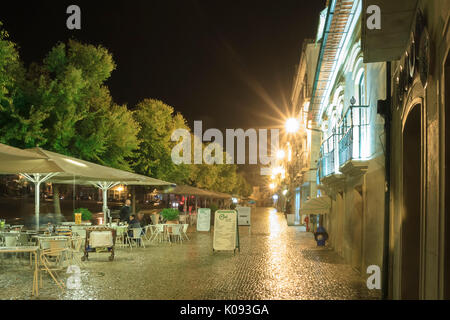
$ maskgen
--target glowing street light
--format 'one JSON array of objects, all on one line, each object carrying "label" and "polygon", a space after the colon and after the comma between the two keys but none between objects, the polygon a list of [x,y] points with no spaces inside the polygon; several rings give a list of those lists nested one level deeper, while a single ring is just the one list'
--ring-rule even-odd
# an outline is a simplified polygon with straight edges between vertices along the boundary
[{"label": "glowing street light", "polygon": [[283,150],[278,150],[276,155],[277,157],[277,159],[281,160],[285,158],[285,151]]},{"label": "glowing street light", "polygon": [[275,176],[279,175],[277,174],[282,174],[286,171],[285,170],[283,167],[276,167],[272,169],[272,174]]},{"label": "glowing street light", "polygon": [[299,119],[294,118],[290,118],[286,121],[285,128],[288,133],[296,133],[300,128],[300,124],[298,120]]},{"label": "glowing street light", "polygon": [[271,183],[269,186],[270,189],[273,190],[274,190],[276,186],[275,183]]}]

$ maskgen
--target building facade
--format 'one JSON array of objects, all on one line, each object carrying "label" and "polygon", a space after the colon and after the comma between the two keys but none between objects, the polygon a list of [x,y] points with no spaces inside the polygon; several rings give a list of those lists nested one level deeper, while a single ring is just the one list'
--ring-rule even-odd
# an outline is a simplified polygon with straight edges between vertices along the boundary
[{"label": "building facade", "polygon": [[[325,196],[330,198],[331,207],[328,214],[322,215],[321,222],[328,232],[330,246],[366,278],[367,266],[377,265],[382,269],[383,297],[397,299],[450,299],[450,217],[448,185],[450,161],[450,138],[448,105],[450,100],[450,2],[445,0],[401,0],[393,2],[386,0],[330,0],[321,14],[317,38],[304,45],[319,47],[317,63],[311,62],[303,51],[300,65],[294,85],[292,102],[300,114],[299,119],[304,125],[301,135],[306,136],[306,142],[300,146],[300,154],[307,157],[302,172],[315,172],[317,192],[310,192],[305,184],[311,177],[304,179],[298,187],[310,193],[310,197]],[[367,10],[374,5],[378,6],[381,19],[381,29],[370,28],[368,20],[373,18],[373,10]],[[300,195],[296,211],[304,205],[306,199]],[[299,94],[303,89],[310,94]]]},{"label": "building facade", "polygon": [[[301,130],[289,139],[287,165],[289,176],[295,175],[297,179],[291,189],[295,196],[295,203],[294,207],[295,219],[299,224],[305,224],[305,216],[300,215],[301,204],[317,196],[317,184],[316,177],[318,158],[318,146],[320,142],[320,135],[317,131],[305,130]],[[312,90],[314,82],[314,76],[320,49],[320,43],[313,39],[307,39],[303,45],[300,60],[294,80],[293,88],[291,98],[291,102],[294,109],[294,113],[299,120],[302,128],[306,128],[308,124],[308,115],[311,99]]]},{"label": "building facade", "polygon": [[[411,26],[405,37],[406,45],[398,58],[391,62],[391,100],[391,163],[390,232],[390,294],[393,298],[410,299],[450,299],[450,235],[450,221],[448,185],[449,149],[448,145],[450,117],[446,111],[449,107],[450,69],[449,49],[450,45],[450,1],[417,1],[413,12]],[[379,56],[378,60],[386,57]]]}]

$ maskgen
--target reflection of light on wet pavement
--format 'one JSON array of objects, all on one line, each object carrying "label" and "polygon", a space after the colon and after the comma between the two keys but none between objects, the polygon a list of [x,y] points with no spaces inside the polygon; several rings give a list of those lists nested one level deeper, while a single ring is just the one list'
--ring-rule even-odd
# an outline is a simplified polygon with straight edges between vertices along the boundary
[{"label": "reflection of light on wet pavement", "polygon": [[287,231],[286,223],[282,213],[277,213],[276,209],[269,210],[269,230],[270,234],[267,241],[268,260],[266,262],[266,274],[270,275],[265,281],[266,288],[271,291],[275,298],[282,298],[283,293],[291,284],[290,277],[294,276],[289,274],[289,269],[290,261],[288,261],[288,256],[286,242],[287,239],[282,235]]},{"label": "reflection of light on wet pavement", "polygon": [[[62,293],[50,277],[43,273],[44,286],[40,291],[39,299],[112,300],[118,299],[157,300],[210,300],[331,299],[373,299],[373,293],[368,291],[364,281],[332,251],[326,248],[318,248],[311,233],[300,231],[299,227],[288,227],[283,213],[279,213],[272,209],[259,208],[252,212],[252,224],[250,234],[247,226],[240,228],[241,252],[212,252],[213,233],[198,233],[191,227],[189,234],[190,241],[185,241],[181,244],[146,244],[146,248],[117,248],[115,260],[110,263],[104,254],[93,254],[81,269],[81,288]],[[0,299],[30,299],[32,280],[28,259],[17,259],[17,263],[5,259],[4,263],[0,262],[0,287],[5,289],[0,291]],[[64,280],[69,276],[62,271],[59,275]]]},{"label": "reflection of light on wet pavement", "polygon": [[269,211],[269,225],[270,239],[278,238],[280,235],[281,229],[281,225],[280,221],[279,216],[276,211],[276,209],[274,209]]}]

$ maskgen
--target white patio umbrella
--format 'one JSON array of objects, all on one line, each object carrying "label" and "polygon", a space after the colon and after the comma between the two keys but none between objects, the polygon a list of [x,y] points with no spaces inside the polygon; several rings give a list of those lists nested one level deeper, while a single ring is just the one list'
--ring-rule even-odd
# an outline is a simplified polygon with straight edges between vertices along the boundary
[{"label": "white patio umbrella", "polygon": [[106,222],[107,207],[106,198],[107,190],[121,183],[133,183],[159,185],[171,185],[171,183],[100,165],[90,162],[48,151],[38,148],[23,150],[3,145],[0,145],[0,159],[5,161],[0,161],[0,173],[7,174],[19,174],[35,184],[35,204],[36,228],[39,229],[39,209],[40,199],[39,195],[40,185],[45,182],[66,183],[75,179],[80,182],[85,182],[96,186],[102,189],[104,197],[103,211],[105,215],[104,221]]},{"label": "white patio umbrella", "polygon": [[103,206],[102,210],[104,215],[103,224],[107,221],[108,210],[107,201],[107,191],[112,188],[120,184],[131,185],[175,185],[172,183],[168,182],[133,173],[113,168],[100,165],[87,161],[63,155],[45,150],[41,148],[26,149],[41,156],[45,156],[59,166],[64,171],[48,178],[47,182],[66,184],[73,184],[75,179],[77,184],[88,185],[93,185],[102,190]]},{"label": "white patio umbrella", "polygon": [[18,148],[13,147],[3,144],[0,143],[0,163],[11,161],[24,160],[30,160],[45,159],[45,157],[34,154],[36,153],[26,151]]}]

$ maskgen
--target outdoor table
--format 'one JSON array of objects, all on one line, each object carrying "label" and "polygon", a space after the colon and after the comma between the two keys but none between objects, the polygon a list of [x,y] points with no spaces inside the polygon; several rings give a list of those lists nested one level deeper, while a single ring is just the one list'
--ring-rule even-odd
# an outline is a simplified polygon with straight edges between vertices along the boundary
[{"label": "outdoor table", "polygon": [[37,258],[39,246],[17,246],[15,247],[0,247],[0,253],[29,253],[33,255],[34,257],[34,265],[33,280],[32,295],[38,296],[39,295],[38,286],[38,263]]},{"label": "outdoor table", "polygon": [[49,235],[33,235],[32,238],[37,239],[38,243],[38,246],[40,246],[41,241],[44,240],[59,240],[63,239],[63,240],[72,238],[68,236]]},{"label": "outdoor table", "polygon": [[9,232],[3,231],[4,232],[0,232],[0,235],[5,236],[17,236],[21,233],[20,232],[14,231]]},{"label": "outdoor table", "polygon": [[53,234],[51,235],[33,235],[32,238],[43,239],[57,239],[55,240],[62,239],[69,239],[70,237],[71,236],[66,236]]}]

